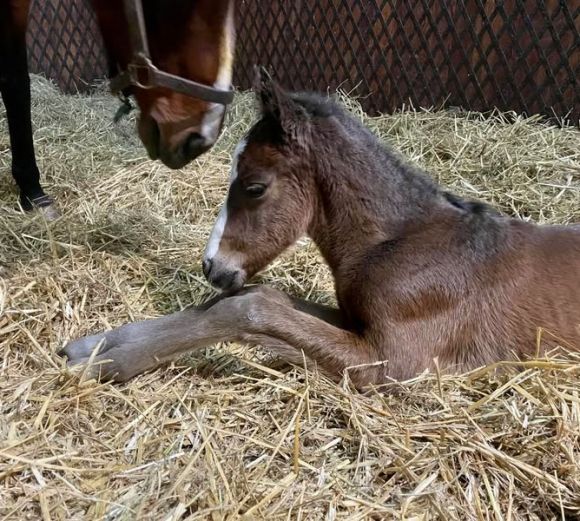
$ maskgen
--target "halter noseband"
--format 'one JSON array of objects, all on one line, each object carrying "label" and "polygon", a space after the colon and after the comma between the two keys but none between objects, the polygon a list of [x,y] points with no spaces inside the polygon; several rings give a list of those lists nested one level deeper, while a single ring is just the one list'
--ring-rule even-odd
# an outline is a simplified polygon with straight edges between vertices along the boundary
[{"label": "halter noseband", "polygon": [[179,93],[217,104],[226,105],[230,104],[233,100],[234,95],[233,90],[222,90],[162,71],[153,64],[149,50],[142,4],[142,0],[123,0],[124,8],[127,20],[133,56],[126,69],[110,80],[110,88],[113,93],[122,95],[123,91],[132,86],[144,89],[149,89],[157,87],[163,87]]}]

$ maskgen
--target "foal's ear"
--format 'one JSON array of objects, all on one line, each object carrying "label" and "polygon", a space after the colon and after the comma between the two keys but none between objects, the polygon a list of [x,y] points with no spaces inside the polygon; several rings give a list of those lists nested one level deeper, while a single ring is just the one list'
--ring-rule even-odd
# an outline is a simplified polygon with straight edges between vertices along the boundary
[{"label": "foal's ear", "polygon": [[291,97],[279,84],[274,81],[269,73],[266,69],[256,67],[256,72],[254,86],[254,90],[260,104],[262,116],[269,115],[279,122],[282,130],[285,136],[291,139],[300,141],[306,129],[306,125],[309,119],[308,114],[304,107],[294,101]]},{"label": "foal's ear", "polygon": [[254,90],[258,99],[263,115],[268,114],[275,117],[277,119],[281,119],[281,113],[285,105],[290,102],[287,94],[282,87],[275,82],[269,72],[264,67],[255,67]]}]

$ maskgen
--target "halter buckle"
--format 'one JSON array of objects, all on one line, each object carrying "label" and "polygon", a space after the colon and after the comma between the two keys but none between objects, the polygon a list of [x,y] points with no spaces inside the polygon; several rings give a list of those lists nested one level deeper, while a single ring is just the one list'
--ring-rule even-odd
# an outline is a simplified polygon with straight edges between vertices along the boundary
[{"label": "halter buckle", "polygon": [[154,70],[155,68],[151,61],[144,57],[140,57],[140,62],[132,62],[127,65],[127,71],[132,84],[137,87],[147,90],[155,87],[154,78]]}]

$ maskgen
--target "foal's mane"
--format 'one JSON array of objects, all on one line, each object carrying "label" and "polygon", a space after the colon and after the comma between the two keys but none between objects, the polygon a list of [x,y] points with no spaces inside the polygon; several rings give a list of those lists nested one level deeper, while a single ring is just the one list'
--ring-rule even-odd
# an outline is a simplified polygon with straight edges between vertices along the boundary
[{"label": "foal's mane", "polygon": [[325,118],[334,117],[342,124],[347,124],[350,129],[355,128],[363,132],[369,140],[369,145],[377,146],[390,156],[396,159],[407,175],[414,175],[429,179],[428,183],[435,189],[435,193],[440,196],[453,206],[473,216],[501,216],[500,212],[485,202],[469,199],[450,192],[436,182],[432,178],[425,170],[411,165],[403,155],[391,145],[383,142],[358,119],[346,109],[330,97],[310,92],[298,92],[288,94],[293,102],[301,106],[311,118]]},{"label": "foal's mane", "polygon": [[297,92],[289,94],[289,95],[293,102],[298,104],[305,109],[308,114],[312,117],[346,116],[347,114],[345,110],[341,107],[332,98],[317,93],[307,92]]}]

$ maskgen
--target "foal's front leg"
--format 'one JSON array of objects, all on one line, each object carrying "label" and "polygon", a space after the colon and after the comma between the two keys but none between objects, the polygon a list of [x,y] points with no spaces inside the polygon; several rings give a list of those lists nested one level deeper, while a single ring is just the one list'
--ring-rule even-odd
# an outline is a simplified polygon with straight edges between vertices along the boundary
[{"label": "foal's front leg", "polygon": [[377,359],[373,347],[362,337],[346,329],[339,311],[289,296],[271,288],[260,286],[250,291],[222,300],[212,307],[208,312],[214,316],[214,320],[221,323],[219,327],[224,330],[236,320],[236,338],[248,343],[261,345],[275,352],[292,363],[302,364],[302,351],[307,359],[313,361],[327,374],[337,379],[341,378],[346,369],[354,384],[360,387],[378,381],[384,373],[384,367],[375,365]]},{"label": "foal's front leg", "polygon": [[[69,365],[92,364],[87,368],[89,378],[112,379],[118,382],[124,382],[140,374],[154,369],[182,354],[220,342],[240,340],[245,340],[247,335],[239,325],[242,320],[239,315],[230,315],[232,306],[238,308],[239,301],[233,301],[227,309],[221,308],[211,309],[218,301],[232,299],[223,293],[198,307],[193,307],[163,317],[127,324],[107,332],[84,337],[69,343],[58,353],[67,357]],[[254,334],[251,343],[261,345],[276,346],[278,353],[285,351],[289,354],[283,358],[302,364],[299,353],[279,340],[262,335]],[[325,309],[320,306],[320,313],[325,314]],[[251,288],[243,291],[255,291]]]},{"label": "foal's front leg", "polygon": [[[189,309],[160,318],[125,325],[109,332],[82,338],[67,345],[63,351],[72,365],[89,362],[95,348],[100,349],[92,358],[93,364],[89,370],[91,376],[112,379],[121,382],[176,358],[183,353],[225,341],[240,341],[266,347],[292,363],[302,365],[302,353],[329,375],[340,378],[347,368],[373,363],[370,346],[360,336],[339,327],[341,323],[340,313],[336,310],[290,297],[281,292],[260,286],[246,290],[238,295],[217,297],[203,306]],[[376,381],[377,369],[368,367],[353,369],[348,373],[356,385],[364,385]]]},{"label": "foal's front leg", "polygon": [[127,324],[107,332],[80,338],[67,344],[59,354],[66,356],[70,365],[77,365],[92,362],[88,370],[89,377],[114,380],[118,382],[124,382],[139,374],[154,369],[186,352],[222,341],[234,340],[228,336],[229,331],[218,331],[207,310],[224,296],[219,296],[198,307],[194,307],[159,318]]}]

